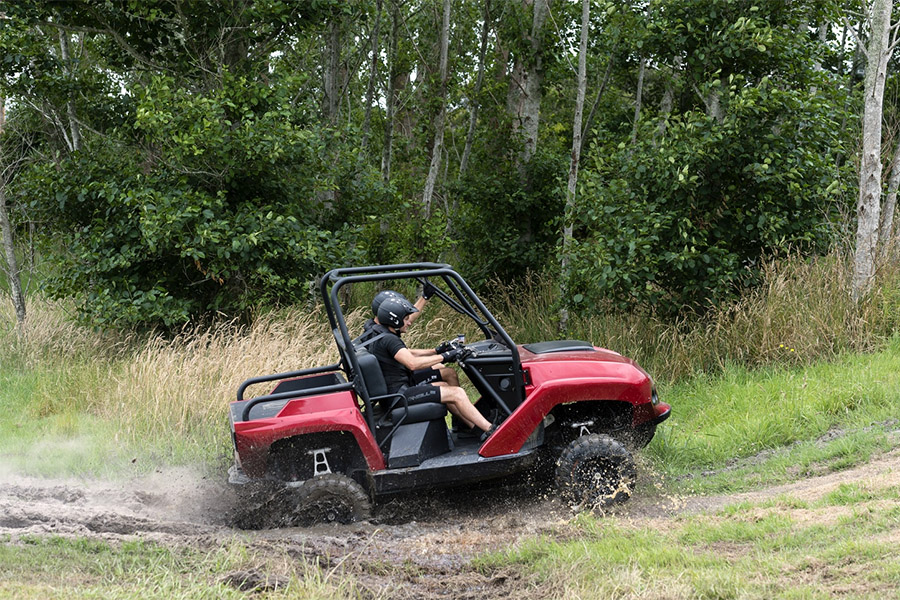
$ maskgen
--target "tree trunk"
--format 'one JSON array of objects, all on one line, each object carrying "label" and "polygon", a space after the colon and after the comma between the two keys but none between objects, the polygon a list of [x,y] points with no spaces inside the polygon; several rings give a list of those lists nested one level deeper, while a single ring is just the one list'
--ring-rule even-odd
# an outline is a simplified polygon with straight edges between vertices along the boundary
[{"label": "tree trunk", "polygon": [[886,198],[882,210],[880,227],[878,236],[880,245],[882,249],[882,259],[886,260],[895,255],[896,243],[893,224],[896,207],[897,195],[900,188],[900,140],[898,140],[890,166]]},{"label": "tree trunk", "polygon": [[394,116],[396,89],[395,85],[399,30],[399,16],[397,4],[397,0],[393,0],[390,4],[391,16],[391,37],[389,47],[389,67],[388,88],[386,100],[386,107],[384,141],[382,157],[382,178],[385,183],[389,183],[391,174]]},{"label": "tree trunk", "polygon": [[865,74],[862,153],[861,154],[859,194],[857,209],[857,229],[852,286],[852,297],[856,301],[863,297],[871,287],[875,272],[876,249],[878,242],[878,229],[880,222],[880,209],[882,182],[881,152],[883,103],[887,66],[891,55],[890,38],[891,0],[873,0],[871,11],[871,34],[866,51],[867,62]]},{"label": "tree trunk", "polygon": [[578,85],[573,125],[573,138],[565,207],[564,224],[561,258],[561,280],[562,292],[559,328],[561,333],[565,333],[568,325],[568,311],[565,306],[568,301],[568,281],[570,266],[570,254],[573,238],[573,226],[578,175],[581,149],[582,121],[584,102],[586,90],[586,59],[590,17],[590,0],[582,0],[582,17],[577,80]]},{"label": "tree trunk", "polygon": [[643,87],[646,69],[646,59],[641,55],[638,77],[635,104],[635,108],[633,126],[631,138],[631,147],[633,148],[636,142],[642,105],[642,99]]},{"label": "tree trunk", "polygon": [[361,155],[366,156],[369,141],[372,106],[374,99],[375,87],[378,71],[378,52],[380,45],[380,24],[383,0],[377,0],[375,20],[372,34],[371,53],[370,72],[366,95],[366,101],[360,146],[362,151]]},{"label": "tree trunk", "polygon": [[478,61],[477,74],[475,86],[470,101],[470,120],[463,152],[459,169],[459,176],[461,180],[464,177],[467,167],[474,139],[474,135],[476,127],[479,107],[479,98],[483,83],[484,70],[488,39],[490,19],[490,0],[485,0],[484,13],[484,21],[482,30]]},{"label": "tree trunk", "polygon": [[660,118],[655,135],[654,146],[665,136],[667,130],[669,118],[673,108],[675,96],[675,80],[681,62],[676,57],[675,66],[672,70],[671,75],[666,82],[663,96],[660,103],[659,114]]},{"label": "tree trunk", "polygon": [[[66,104],[66,108],[70,132],[70,150],[75,151],[81,149],[81,140],[80,127],[77,116],[76,108],[73,100],[69,98]],[[60,55],[64,71],[68,77],[72,75],[70,59],[69,42],[69,34],[60,28],[58,32],[60,47]]]},{"label": "tree trunk", "polygon": [[[0,236],[6,261],[6,273],[12,300],[16,314],[16,329],[19,336],[23,336],[26,317],[26,309],[25,298],[21,282],[20,271],[16,255],[12,228],[6,198],[6,192],[7,174],[9,170],[4,149],[0,147]],[[5,99],[0,97],[0,133],[2,133],[5,126]]]},{"label": "tree trunk", "polygon": [[9,217],[5,191],[5,181],[0,180],[0,233],[2,233],[2,242],[7,265],[6,273],[10,289],[10,293],[16,313],[17,330],[21,336],[24,332],[24,328],[26,316],[26,308],[25,299],[21,282],[20,271],[15,253],[15,249],[11,225]]},{"label": "tree trunk", "polygon": [[522,0],[524,6],[532,6],[533,14],[531,31],[528,37],[530,52],[528,57],[517,57],[510,80],[510,85],[507,100],[508,110],[512,114],[515,130],[522,140],[523,145],[519,157],[519,167],[522,172],[536,152],[544,72],[542,52],[542,30],[547,17],[549,0]]},{"label": "tree trunk", "polygon": [[336,124],[340,105],[340,92],[341,88],[340,79],[341,43],[341,26],[339,20],[334,20],[329,24],[326,43],[324,77],[324,94],[322,110],[324,122],[331,124]]},{"label": "tree trunk", "polygon": [[450,24],[450,0],[443,0],[443,10],[440,46],[439,72],[440,82],[440,107],[436,116],[434,126],[435,132],[430,167],[426,180],[423,198],[424,215],[426,219],[430,218],[432,213],[432,201],[435,184],[440,170],[443,147],[444,128],[446,111],[446,101],[448,82],[448,55]]}]

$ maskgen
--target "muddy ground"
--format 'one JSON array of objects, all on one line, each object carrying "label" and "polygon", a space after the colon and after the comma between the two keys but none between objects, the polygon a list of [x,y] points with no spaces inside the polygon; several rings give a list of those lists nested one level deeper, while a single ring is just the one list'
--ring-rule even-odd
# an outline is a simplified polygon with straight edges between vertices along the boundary
[{"label": "muddy ground", "polygon": [[[364,595],[381,598],[546,598],[548,591],[514,573],[484,573],[472,565],[472,558],[484,552],[512,547],[526,539],[544,535],[557,539],[576,535],[569,507],[548,494],[524,486],[487,490],[462,490],[429,496],[397,497],[377,507],[373,521],[351,525],[247,531],[233,527],[238,510],[237,498],[223,483],[201,477],[187,468],[160,472],[128,482],[94,482],[38,479],[6,474],[0,476],[0,533],[13,536],[49,534],[95,538],[113,541],[138,538],[172,546],[214,547],[237,537],[261,553],[294,557],[326,570],[344,573],[358,581]],[[622,523],[665,525],[666,521],[680,514],[713,510],[743,500],[757,501],[786,494],[809,500],[825,495],[842,483],[859,482],[884,487],[900,485],[900,448],[860,467],[758,491],[724,497],[673,497],[662,495],[660,482],[654,475],[642,475],[634,498],[605,515]],[[232,585],[262,588],[285,580],[279,573],[246,572],[233,574]]]}]

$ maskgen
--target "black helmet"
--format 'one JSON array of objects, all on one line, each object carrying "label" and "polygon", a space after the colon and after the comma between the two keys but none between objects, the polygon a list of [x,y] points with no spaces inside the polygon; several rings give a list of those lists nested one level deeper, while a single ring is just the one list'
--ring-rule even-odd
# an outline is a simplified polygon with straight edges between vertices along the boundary
[{"label": "black helmet", "polygon": [[392,290],[383,290],[375,295],[371,304],[372,311],[373,315],[378,316],[378,309],[384,300],[390,297],[399,298],[404,298],[402,294]]},{"label": "black helmet", "polygon": [[402,327],[405,317],[410,314],[418,312],[418,309],[404,297],[398,293],[396,296],[390,296],[384,299],[379,306],[377,312],[377,319],[380,324],[398,329]]}]

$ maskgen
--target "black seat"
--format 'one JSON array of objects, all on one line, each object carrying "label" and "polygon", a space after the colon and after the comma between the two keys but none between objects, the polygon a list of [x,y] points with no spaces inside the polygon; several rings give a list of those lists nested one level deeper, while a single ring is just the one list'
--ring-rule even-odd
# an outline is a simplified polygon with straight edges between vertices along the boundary
[{"label": "black seat", "polygon": [[390,441],[387,459],[389,468],[413,467],[421,464],[424,460],[450,451],[451,442],[445,420],[447,409],[442,403],[430,402],[408,405],[407,400],[401,393],[388,394],[387,389],[378,359],[373,355],[364,350],[357,350],[356,355],[359,367],[359,375],[371,400],[384,413],[376,422],[376,433],[381,448]]},{"label": "black seat", "polygon": [[407,406],[401,394],[388,394],[386,384],[377,357],[363,350],[357,352],[360,375],[372,401],[377,402],[382,411],[388,413],[391,422],[409,424],[445,418],[447,412],[446,408],[442,403],[429,402]]}]

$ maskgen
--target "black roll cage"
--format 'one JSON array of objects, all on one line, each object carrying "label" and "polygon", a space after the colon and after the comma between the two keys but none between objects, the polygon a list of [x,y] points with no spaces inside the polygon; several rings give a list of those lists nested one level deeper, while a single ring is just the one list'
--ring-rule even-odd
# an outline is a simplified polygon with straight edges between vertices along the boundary
[{"label": "black roll cage", "polygon": [[[442,280],[453,295],[452,297],[437,287],[434,294],[456,311],[472,319],[478,326],[487,339],[498,341],[510,349],[514,374],[521,373],[521,362],[515,343],[462,277],[447,264],[435,263],[408,263],[402,264],[341,268],[330,271],[320,280],[320,291],[332,331],[336,338],[339,334],[342,339],[336,341],[342,359],[343,369],[353,383],[365,407],[365,418],[372,432],[376,430],[371,399],[365,385],[358,385],[361,378],[352,376],[361,372],[352,342],[338,298],[338,292],[345,285],[362,282],[409,279],[414,279],[424,284],[429,278]],[[515,375],[513,381],[517,394],[522,395],[523,380]]]}]

